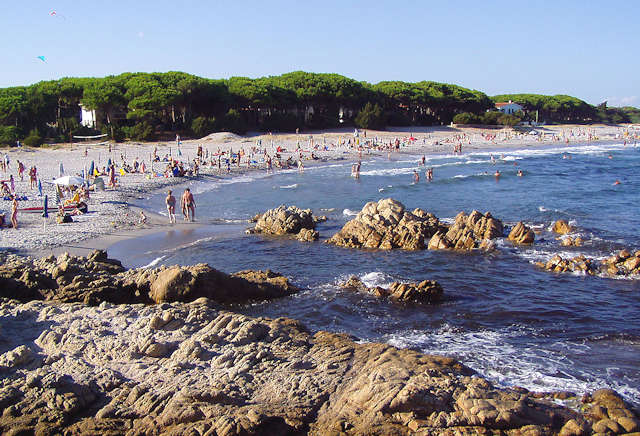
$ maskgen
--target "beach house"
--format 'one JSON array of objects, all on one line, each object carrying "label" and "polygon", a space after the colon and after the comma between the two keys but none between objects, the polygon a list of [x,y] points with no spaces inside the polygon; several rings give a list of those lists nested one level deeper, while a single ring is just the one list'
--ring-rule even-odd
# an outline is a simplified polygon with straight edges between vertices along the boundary
[{"label": "beach house", "polygon": [[524,107],[522,105],[515,103],[510,100],[507,102],[501,102],[495,103],[495,107],[498,111],[511,115],[519,111],[523,111]]}]

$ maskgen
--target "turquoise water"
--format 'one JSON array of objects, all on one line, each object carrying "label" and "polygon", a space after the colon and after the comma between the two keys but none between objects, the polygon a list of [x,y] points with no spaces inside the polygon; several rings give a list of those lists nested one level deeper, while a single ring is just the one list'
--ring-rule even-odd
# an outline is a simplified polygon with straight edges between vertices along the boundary
[{"label": "turquoise water", "polygon": [[[197,203],[197,219],[207,225],[184,232],[169,232],[114,246],[109,250],[112,256],[123,259],[126,265],[207,263],[226,272],[249,268],[270,268],[288,276],[304,289],[300,294],[272,302],[251,305],[239,309],[251,315],[286,316],[302,320],[310,328],[351,333],[363,341],[377,341],[455,357],[502,386],[516,385],[539,391],[567,389],[578,393],[606,386],[617,390],[635,403],[640,405],[640,281],[545,273],[534,266],[533,262],[550,258],[554,253],[602,258],[621,248],[640,249],[640,207],[638,203],[640,149],[618,144],[537,148],[427,157],[426,167],[433,167],[434,181],[427,182],[418,155],[370,156],[363,163],[359,181],[350,177],[351,161],[325,162],[305,169],[268,175],[259,173],[211,182],[191,182]],[[348,250],[321,243],[337,231],[366,203],[390,196],[411,209],[418,207],[450,220],[460,211],[489,211],[510,226],[520,220],[541,230],[535,245],[525,249],[501,240],[495,253],[469,253]],[[318,227],[322,241],[311,243],[244,234],[245,220],[279,204],[295,205],[330,218]],[[405,307],[339,289],[336,283],[355,273],[371,286],[397,281],[439,280],[445,290],[446,302],[433,306]],[[583,247],[564,248],[547,230],[555,219],[569,220],[587,242]],[[163,195],[149,197],[146,207],[163,213]],[[413,170],[420,171],[420,182],[413,182]],[[497,168],[503,175],[497,180],[493,175]]]}]

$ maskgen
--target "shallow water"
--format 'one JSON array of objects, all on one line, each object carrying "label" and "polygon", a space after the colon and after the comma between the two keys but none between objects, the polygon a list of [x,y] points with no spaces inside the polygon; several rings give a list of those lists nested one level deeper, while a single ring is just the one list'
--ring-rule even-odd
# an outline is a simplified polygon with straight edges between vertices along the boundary
[{"label": "shallow water", "polygon": [[[420,156],[378,157],[363,161],[360,180],[350,178],[351,161],[325,163],[298,171],[248,175],[229,180],[191,184],[198,205],[197,218],[208,225],[183,232],[168,232],[114,245],[109,253],[129,266],[206,263],[227,272],[250,268],[270,268],[291,277],[304,291],[295,296],[241,308],[248,315],[286,316],[302,320],[309,328],[351,333],[363,341],[380,341],[425,352],[453,356],[492,380],[506,386],[516,385],[536,390],[570,390],[579,393],[608,385],[640,405],[640,281],[550,274],[537,269],[532,262],[547,259],[557,252],[602,258],[623,247],[640,249],[640,208],[638,201],[640,149],[615,144],[511,150],[490,153],[431,156],[425,166],[434,168],[434,182],[426,182]],[[397,199],[410,209],[420,207],[442,218],[453,218],[459,211],[486,210],[509,225],[521,220],[544,230],[533,247],[520,248],[502,240],[494,253],[469,253],[348,250],[332,246],[244,234],[243,220],[280,204],[294,204],[331,218],[317,227],[323,239],[328,238],[368,202],[390,197]],[[354,273],[370,285],[382,285],[397,281],[439,280],[445,290],[446,302],[432,306],[405,307],[343,290],[335,285]],[[562,247],[546,229],[556,219],[569,220],[588,243],[578,248]],[[163,213],[163,196],[157,194],[147,200],[146,207]],[[420,171],[420,182],[413,184],[413,169]],[[503,175],[497,181],[493,175],[498,168]],[[517,169],[523,170],[524,177],[517,177]]]}]

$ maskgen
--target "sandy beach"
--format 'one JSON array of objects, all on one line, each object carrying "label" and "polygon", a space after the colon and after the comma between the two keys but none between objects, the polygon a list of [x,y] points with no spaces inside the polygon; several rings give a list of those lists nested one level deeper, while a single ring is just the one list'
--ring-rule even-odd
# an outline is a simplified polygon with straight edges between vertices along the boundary
[{"label": "sandy beach", "polygon": [[[281,162],[291,158],[295,167],[300,156],[299,145],[305,167],[320,162],[349,159],[355,161],[389,154],[386,148],[399,143],[399,149],[390,153],[421,154],[429,155],[452,153],[456,145],[462,145],[462,153],[514,148],[559,145],[570,146],[578,142],[622,140],[625,126],[586,125],[538,126],[536,135],[509,129],[473,127],[444,127],[394,128],[384,131],[361,131],[356,139],[353,129],[304,132],[299,134],[251,134],[240,136],[226,132],[216,133],[200,139],[183,140],[178,148],[176,141],[143,143],[135,142],[112,144],[110,154],[108,145],[63,144],[36,149],[27,147],[4,149],[10,160],[9,170],[0,176],[6,180],[13,174],[16,194],[28,198],[19,202],[20,209],[42,206],[43,199],[35,188],[30,190],[28,169],[35,164],[44,194],[49,196],[49,206],[55,206],[55,186],[51,182],[60,175],[61,163],[66,175],[80,175],[89,168],[92,161],[101,170],[110,158],[119,170],[124,162],[131,166],[135,160],[146,165],[146,173],[132,173],[118,174],[118,187],[90,193],[87,214],[72,217],[73,223],[57,224],[54,210],[45,220],[40,212],[32,213],[20,211],[18,215],[19,229],[3,228],[0,232],[0,249],[33,254],[56,254],[66,251],[85,255],[90,249],[107,247],[120,240],[172,228],[179,229],[198,225],[198,221],[191,223],[183,222],[178,209],[178,224],[170,225],[166,217],[146,211],[147,221],[142,224],[139,204],[146,196],[172,188],[178,200],[183,187],[196,180],[203,181],[234,177],[249,171],[266,171],[264,151],[274,158],[278,147]],[[188,164],[196,158],[199,145],[209,157],[197,176],[165,177],[160,175],[168,163],[164,159],[170,157]],[[220,170],[215,154],[244,151],[240,166],[232,164],[228,173],[223,154]],[[0,207],[9,221],[11,202],[4,199]],[[26,169],[23,182],[18,178],[17,161],[22,161]],[[150,164],[155,148],[160,161]],[[373,147],[372,143],[383,145]],[[274,171],[280,171],[274,164]]]}]

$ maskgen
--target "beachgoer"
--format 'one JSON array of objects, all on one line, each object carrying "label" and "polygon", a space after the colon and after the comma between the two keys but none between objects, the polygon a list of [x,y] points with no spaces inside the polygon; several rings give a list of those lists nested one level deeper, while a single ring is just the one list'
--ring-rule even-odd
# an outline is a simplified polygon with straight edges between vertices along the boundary
[{"label": "beachgoer", "polygon": [[419,177],[418,171],[414,170],[414,183],[418,183],[420,178]]},{"label": "beachgoer", "polygon": [[495,170],[497,171],[494,174],[495,178],[498,179],[500,179],[498,178],[502,175],[501,174],[499,170]]},{"label": "beachgoer", "polygon": [[146,224],[147,218],[143,211],[140,212],[139,224]]},{"label": "beachgoer", "polygon": [[18,229],[18,222],[17,218],[18,208],[17,196],[13,194],[12,199],[11,222],[14,229]]},{"label": "beachgoer", "polygon": [[174,223],[176,222],[175,211],[176,200],[174,196],[172,195],[172,191],[168,189],[168,194],[165,200],[169,217],[169,221],[170,223]]},{"label": "beachgoer", "polygon": [[37,187],[37,168],[34,166],[32,166],[29,171],[30,181],[30,189],[32,189],[35,187]]},{"label": "beachgoer", "polygon": [[517,174],[520,178],[521,176],[522,178],[523,174],[522,170],[518,170]]},{"label": "beachgoer", "polygon": [[184,217],[185,220],[194,221],[195,217],[195,210],[196,206],[194,198],[192,193],[191,193],[189,188],[186,188],[181,198],[181,204]]}]

